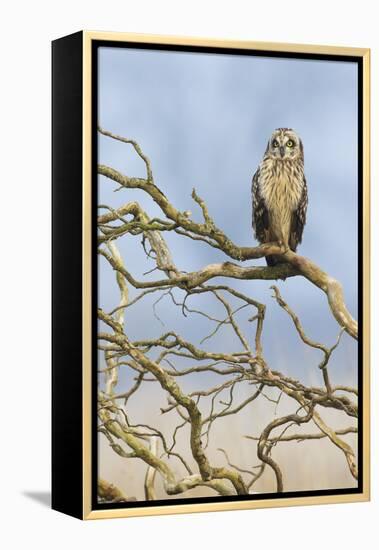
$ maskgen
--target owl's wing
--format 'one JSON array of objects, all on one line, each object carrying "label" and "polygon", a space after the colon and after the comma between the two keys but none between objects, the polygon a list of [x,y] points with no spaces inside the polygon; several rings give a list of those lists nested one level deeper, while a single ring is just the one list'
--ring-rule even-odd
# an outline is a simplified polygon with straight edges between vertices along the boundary
[{"label": "owl's wing", "polygon": [[269,218],[267,209],[264,201],[260,194],[259,183],[260,173],[260,169],[258,168],[253,177],[252,182],[252,186],[251,190],[252,196],[252,225],[254,232],[255,237],[258,241],[262,243],[267,241],[267,237],[269,224]]},{"label": "owl's wing", "polygon": [[304,176],[303,183],[303,187],[301,196],[297,207],[293,214],[291,224],[290,240],[289,244],[291,249],[295,252],[298,245],[301,243],[303,234],[304,227],[306,223],[306,216],[308,203],[308,199],[307,184]]}]

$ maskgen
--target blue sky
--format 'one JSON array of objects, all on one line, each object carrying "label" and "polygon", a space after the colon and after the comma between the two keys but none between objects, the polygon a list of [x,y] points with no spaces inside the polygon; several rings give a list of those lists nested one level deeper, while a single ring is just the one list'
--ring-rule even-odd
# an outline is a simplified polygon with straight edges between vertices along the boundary
[{"label": "blue sky", "polygon": [[[99,49],[99,124],[105,129],[137,140],[151,161],[156,183],[178,209],[192,211],[194,219],[201,220],[200,212],[190,197],[193,186],[206,202],[217,225],[239,245],[253,245],[250,193],[251,179],[261,159],[271,132],[278,127],[293,127],[304,142],[305,166],[309,195],[308,219],[299,253],[308,257],[343,283],[347,305],[353,315],[357,315],[357,67],[354,63],[238,56],[147,51],[107,47]],[[288,317],[271,298],[270,281],[233,281],[233,286],[268,305],[263,337],[264,353],[271,367],[297,377],[306,383],[323,383],[317,366],[321,354],[302,346]],[[283,297],[299,316],[309,336],[330,345],[336,340],[339,328],[329,310],[324,294],[304,279],[299,277],[278,283]],[[152,314],[152,298],[127,311],[126,330],[131,338],[152,337],[173,328],[197,344],[210,328],[199,316],[183,318],[166,297],[158,304],[157,311],[165,327]],[[211,248],[169,233],[166,237],[178,267],[183,270],[193,270],[228,258]],[[144,166],[131,147],[99,136],[99,161],[128,175],[145,176]],[[332,383],[356,383],[357,345],[349,336],[345,335],[329,366]],[[99,202],[115,207],[136,199],[151,216],[162,214],[155,204],[140,191],[113,192],[115,185],[109,180],[99,177]],[[138,239],[119,239],[119,246],[128,268],[139,278],[154,265],[145,259]],[[100,260],[100,304],[107,312],[118,304],[118,291],[112,271]],[[207,349],[236,347],[236,341],[224,330],[207,345]],[[242,315],[244,327],[251,331],[251,327]],[[187,304],[195,307],[202,304],[194,300]],[[249,264],[263,265],[264,259]]]}]

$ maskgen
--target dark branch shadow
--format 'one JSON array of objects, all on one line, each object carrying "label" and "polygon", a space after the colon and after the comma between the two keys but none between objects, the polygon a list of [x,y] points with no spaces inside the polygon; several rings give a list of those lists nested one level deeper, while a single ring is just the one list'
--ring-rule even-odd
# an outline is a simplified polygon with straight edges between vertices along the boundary
[{"label": "dark branch shadow", "polygon": [[42,505],[50,508],[51,506],[51,493],[47,491],[24,491],[22,494],[27,497]]}]

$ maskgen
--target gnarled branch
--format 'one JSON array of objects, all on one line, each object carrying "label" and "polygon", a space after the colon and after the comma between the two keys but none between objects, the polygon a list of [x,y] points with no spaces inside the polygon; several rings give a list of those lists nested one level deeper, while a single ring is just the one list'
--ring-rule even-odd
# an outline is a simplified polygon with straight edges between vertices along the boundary
[{"label": "gnarled branch", "polygon": [[[271,469],[274,473],[278,493],[286,489],[281,463],[275,456],[275,446],[285,441],[329,440],[343,455],[351,475],[357,480],[357,463],[353,449],[341,436],[358,433],[355,426],[335,430],[319,413],[320,409],[338,411],[339,415],[354,419],[358,418],[357,389],[347,385],[332,385],[327,368],[330,358],[344,331],[354,338],[359,337],[357,324],[346,308],[341,285],[311,261],[273,243],[252,247],[239,247],[216,225],[205,202],[194,189],[191,196],[201,212],[202,222],[193,221],[190,211],[178,211],[155,183],[150,161],[136,141],[99,129],[102,134],[132,146],[146,166],[146,178],[129,177],[107,166],[98,166],[99,175],[118,183],[121,190],[138,189],[146,193],[159,207],[162,217],[151,217],[135,200],[116,208],[99,204],[98,227],[98,252],[114,271],[119,298],[111,311],[98,310],[99,327],[98,348],[106,363],[99,368],[99,376],[104,377],[98,399],[99,432],[120,460],[138,460],[144,464],[143,490],[146,499],[155,500],[161,490],[155,482],[157,475],[161,477],[166,495],[176,495],[201,487],[212,490],[218,495],[247,495],[254,484],[259,484]],[[323,356],[319,366],[323,374],[324,386],[310,386],[279,371],[270,368],[265,358],[262,334],[265,321],[265,305],[232,287],[234,279],[274,281],[302,275],[325,293],[332,313],[342,329],[335,344],[330,348],[308,337],[298,316],[285,301],[277,288],[273,287],[276,301],[289,315],[301,340],[306,346],[320,350]],[[217,425],[238,414],[244,415],[263,400],[273,415],[257,436],[246,436],[256,442],[257,466],[246,468],[231,462],[227,450],[221,449],[228,465],[218,466],[211,450]],[[147,326],[145,337],[133,340],[128,335],[134,305],[154,295],[153,314],[160,320],[160,306],[176,307],[184,317],[200,319],[209,327],[198,345],[169,327],[164,334],[151,336]],[[268,255],[281,255],[284,262],[276,266],[243,266],[230,261],[210,264],[188,274],[177,266],[165,238],[170,232],[176,239],[200,241],[237,262],[262,258]],[[162,418],[176,418],[174,426],[169,434],[157,422],[131,423],[129,408],[134,399],[144,399],[144,389],[153,383],[154,392],[164,391],[168,406],[159,406]],[[138,280],[132,274],[116,240],[141,236],[143,252],[155,265]],[[316,434],[285,434],[292,426],[312,422],[321,430]],[[205,296],[224,311],[222,315],[207,311],[193,303]],[[232,343],[227,350],[218,349],[214,342],[222,331],[230,331]],[[202,380],[205,374],[218,381],[185,390],[187,378]],[[284,399],[296,408],[296,412],[275,417]],[[156,270],[162,274],[154,280],[148,280],[145,275]],[[209,284],[217,276],[226,279],[225,284]],[[104,494],[104,482],[99,481],[99,495]],[[126,370],[129,376],[126,383],[120,369]],[[187,436],[188,457],[182,443]],[[124,498],[121,490],[112,499]],[[241,318],[247,311],[249,318],[242,323]],[[246,394],[241,397],[240,387],[247,388]]]}]

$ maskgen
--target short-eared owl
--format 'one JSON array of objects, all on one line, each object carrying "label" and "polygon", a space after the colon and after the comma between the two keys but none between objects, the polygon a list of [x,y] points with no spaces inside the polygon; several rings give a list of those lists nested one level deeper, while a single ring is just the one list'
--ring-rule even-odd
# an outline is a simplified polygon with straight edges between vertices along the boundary
[{"label": "short-eared owl", "polygon": [[[294,130],[287,128],[278,128],[273,133],[269,141],[262,161],[253,177],[252,186],[252,202],[253,210],[252,223],[256,239],[261,243],[272,242],[278,242],[294,251],[301,242],[304,226],[306,222],[306,214],[308,201],[306,180],[304,174],[304,161],[303,144]],[[278,256],[270,255],[265,258],[269,266],[276,265],[280,261]]]}]

